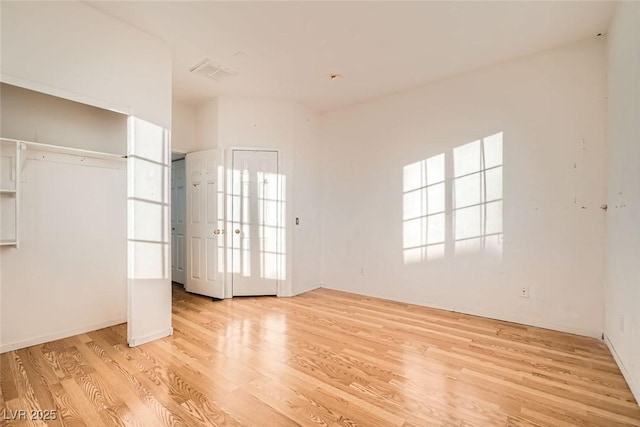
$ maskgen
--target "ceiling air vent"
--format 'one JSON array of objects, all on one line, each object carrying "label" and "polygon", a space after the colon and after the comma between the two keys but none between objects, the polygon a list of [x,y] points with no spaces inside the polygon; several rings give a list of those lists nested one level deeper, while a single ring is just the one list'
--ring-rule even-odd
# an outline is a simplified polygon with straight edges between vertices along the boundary
[{"label": "ceiling air vent", "polygon": [[232,77],[238,74],[237,72],[222,66],[213,62],[208,58],[203,60],[189,70],[193,73],[200,75],[219,82],[227,78]]}]

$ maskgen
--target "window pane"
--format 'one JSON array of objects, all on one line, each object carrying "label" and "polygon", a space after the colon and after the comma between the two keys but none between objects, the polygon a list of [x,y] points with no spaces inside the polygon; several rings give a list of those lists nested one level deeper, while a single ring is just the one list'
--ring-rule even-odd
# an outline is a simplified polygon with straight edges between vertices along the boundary
[{"label": "window pane", "polygon": [[454,176],[457,177],[467,174],[480,171],[481,170],[480,153],[480,141],[478,140],[461,146],[454,149]]},{"label": "window pane", "polygon": [[165,261],[169,259],[169,245],[165,243],[158,243],[138,242],[130,240],[128,243],[129,247],[129,253],[132,254],[134,262],[129,265],[132,270],[132,277],[139,279],[163,279],[168,277],[167,272],[167,265]]},{"label": "window pane", "polygon": [[455,196],[454,201],[454,209],[481,203],[481,173],[475,173],[477,174],[470,175],[460,178],[456,178],[454,181],[454,192]]},{"label": "window pane", "polygon": [[485,172],[486,186],[486,201],[490,201],[495,200],[502,199],[502,167],[496,167],[498,168],[491,169]]},{"label": "window pane", "polygon": [[424,260],[424,253],[425,247],[417,247],[419,248],[405,249],[404,252],[404,263],[407,264],[420,262]]},{"label": "window pane", "polygon": [[426,217],[426,228],[427,232],[426,241],[427,244],[441,243],[445,241],[445,213],[433,215]]},{"label": "window pane", "polygon": [[426,160],[426,181],[427,185],[428,185],[444,181],[445,179],[445,154],[438,154],[440,155],[433,156]]},{"label": "window pane", "polygon": [[403,195],[403,219],[407,219],[416,218],[424,215],[425,211],[423,203],[423,195],[426,189],[421,189],[408,192]]},{"label": "window pane", "polygon": [[498,233],[502,232],[502,200],[486,204],[486,234]]},{"label": "window pane", "polygon": [[131,143],[131,154],[141,158],[164,164],[168,163],[167,155],[169,142],[167,133],[162,127],[140,119],[130,116],[129,121],[129,128],[133,130],[133,135],[130,139]]},{"label": "window pane", "polygon": [[427,194],[427,214],[442,212],[445,210],[445,183],[441,183],[426,188]]},{"label": "window pane", "polygon": [[403,191],[405,192],[417,189],[425,185],[424,181],[423,172],[424,162],[420,161],[403,167]]},{"label": "window pane", "polygon": [[458,241],[455,242],[455,253],[458,254],[465,253],[481,251],[482,247],[482,237]]},{"label": "window pane", "polygon": [[240,249],[232,249],[232,254],[230,258],[229,259],[230,269],[232,273],[238,273],[240,272],[241,258],[240,260],[241,253]]},{"label": "window pane", "polygon": [[265,227],[260,228],[260,251],[265,252],[278,252],[278,229],[274,227]]},{"label": "window pane", "polygon": [[279,225],[279,220],[278,215],[280,212],[278,208],[282,205],[278,201],[268,200],[259,200],[259,221],[265,225],[274,226]]},{"label": "window pane", "polygon": [[503,161],[502,145],[503,133],[501,132],[488,137],[483,138],[484,148],[485,168],[488,168],[500,165],[502,165]]},{"label": "window pane", "polygon": [[258,190],[259,198],[264,198],[270,200],[281,200],[278,193],[279,187],[279,175],[271,173],[266,173],[258,172],[258,180],[259,184]]},{"label": "window pane", "polygon": [[158,202],[168,203],[169,197],[167,190],[164,188],[164,184],[170,176],[170,171],[169,167],[161,165],[137,158],[132,158],[129,160],[134,175],[133,180],[134,189],[133,190],[136,198]]},{"label": "window pane", "polygon": [[424,224],[425,218],[418,218],[412,220],[404,221],[403,228],[403,236],[404,248],[409,248],[424,245],[425,241],[424,231],[425,229]]},{"label": "window pane", "polygon": [[[244,245],[243,244],[242,257],[242,275],[245,277],[250,277],[251,275],[251,254],[249,245],[248,243]],[[247,241],[250,239],[246,239]]]},{"label": "window pane", "polygon": [[454,235],[456,240],[472,237],[476,237],[481,235],[482,213],[482,206],[473,206],[467,208],[456,210],[454,216],[455,226]]},{"label": "window pane", "polygon": [[443,242],[442,244],[430,245],[425,248],[426,250],[426,256],[427,260],[432,260],[442,258],[444,258],[445,252],[445,246]]},{"label": "window pane", "polygon": [[130,200],[129,205],[133,208],[134,216],[134,227],[129,227],[128,234],[130,239],[151,241],[158,242],[162,242],[166,241],[166,232],[168,228],[169,212],[169,207],[165,205],[161,205],[137,200]]}]

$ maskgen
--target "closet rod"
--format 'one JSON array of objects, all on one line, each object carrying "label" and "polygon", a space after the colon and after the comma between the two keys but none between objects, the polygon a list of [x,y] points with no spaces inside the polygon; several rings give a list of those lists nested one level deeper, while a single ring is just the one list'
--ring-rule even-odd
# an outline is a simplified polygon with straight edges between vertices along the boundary
[{"label": "closet rod", "polygon": [[75,148],[42,143],[36,142],[19,140],[0,137],[1,141],[20,143],[38,150],[65,154],[71,154],[86,157],[105,159],[126,159],[128,155],[122,155]]}]

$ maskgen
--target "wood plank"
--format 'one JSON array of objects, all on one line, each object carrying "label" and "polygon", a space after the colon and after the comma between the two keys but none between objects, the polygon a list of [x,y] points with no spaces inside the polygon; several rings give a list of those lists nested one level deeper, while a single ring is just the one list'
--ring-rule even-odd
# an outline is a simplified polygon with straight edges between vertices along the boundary
[{"label": "wood plank", "polygon": [[9,362],[11,357],[14,357],[15,352],[8,352],[0,355],[0,388],[2,391],[3,402],[11,401],[18,398],[19,396],[16,384],[16,379],[13,375]]},{"label": "wood plank", "polygon": [[[96,425],[169,426],[216,425],[393,426],[565,426],[640,427],[640,410],[612,357],[601,340],[321,288],[292,298],[245,298],[217,301],[186,293],[180,286],[173,286],[173,336],[134,348],[126,346],[126,325],[120,325],[0,355],[0,408],[9,410],[58,409],[59,419],[49,425],[92,426]],[[2,425],[45,425],[37,420],[15,420]]]},{"label": "wood plank", "polygon": [[[55,377],[52,373],[47,374],[46,370],[42,368],[36,355],[36,353],[32,352],[32,348],[18,350],[17,354],[21,359],[23,368],[34,395],[34,399],[42,410],[59,412],[60,408],[56,404],[51,391],[51,387],[58,384],[58,382],[52,382]],[[50,426],[57,426],[61,425],[61,418],[57,417],[46,422]]]}]

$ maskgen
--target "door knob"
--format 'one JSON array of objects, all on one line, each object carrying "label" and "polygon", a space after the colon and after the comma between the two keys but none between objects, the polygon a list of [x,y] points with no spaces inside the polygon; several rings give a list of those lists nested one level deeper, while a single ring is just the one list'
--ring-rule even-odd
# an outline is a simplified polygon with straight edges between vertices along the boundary
[{"label": "door knob", "polygon": [[217,235],[221,234],[221,230],[220,229],[216,229],[212,232],[216,235]]},{"label": "door knob", "polygon": [[236,229],[234,230],[235,234],[240,234],[240,229]]}]

